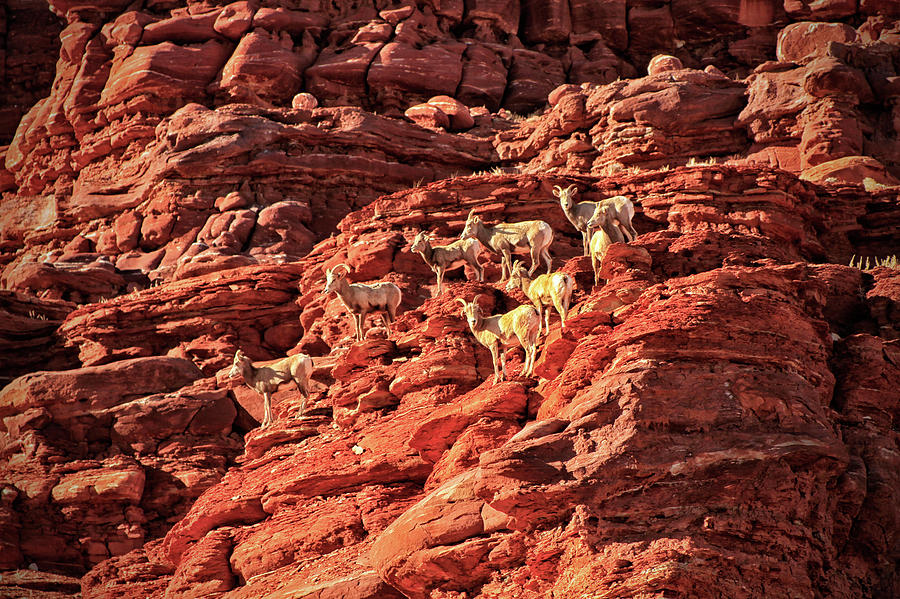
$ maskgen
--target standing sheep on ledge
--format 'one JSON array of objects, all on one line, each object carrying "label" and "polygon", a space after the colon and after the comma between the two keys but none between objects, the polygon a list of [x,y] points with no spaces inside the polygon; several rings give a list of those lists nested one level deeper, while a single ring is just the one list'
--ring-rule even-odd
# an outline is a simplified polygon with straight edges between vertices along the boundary
[{"label": "standing sheep on ledge", "polygon": [[476,239],[460,239],[444,246],[432,246],[430,236],[423,231],[417,234],[412,243],[411,250],[420,254],[428,266],[436,273],[438,286],[437,295],[441,295],[443,278],[446,271],[452,268],[468,264],[473,268],[476,274],[476,279],[481,283],[484,279],[483,267],[478,263],[478,256],[482,249],[481,243]]},{"label": "standing sheep on ledge", "polygon": [[[507,292],[519,287],[543,317],[543,327],[549,334],[549,325],[550,307],[554,305],[561,318],[561,327],[565,331],[565,324],[575,283],[573,278],[568,273],[556,272],[549,274],[542,274],[533,279],[527,274],[521,261],[517,260],[513,263],[512,273],[506,287]],[[538,335],[541,335],[542,329],[539,325]]]},{"label": "standing sheep on ledge", "polygon": [[457,298],[463,307],[463,313],[476,340],[491,351],[494,370],[494,384],[506,379],[505,358],[505,346],[521,345],[525,351],[525,359],[522,376],[531,377],[536,357],[538,332],[540,325],[540,315],[531,305],[521,305],[507,313],[484,317],[481,308],[477,302],[480,294],[470,302]]},{"label": "standing sheep on ledge", "polygon": [[241,375],[245,384],[264,396],[264,417],[261,425],[262,429],[268,426],[274,421],[271,402],[271,396],[277,389],[280,383],[293,380],[301,394],[303,398],[300,409],[300,416],[304,413],[309,394],[310,379],[313,369],[313,363],[311,357],[302,353],[292,355],[267,366],[255,367],[251,361],[241,350],[237,350],[228,377],[233,377]]},{"label": "standing sheep on ledge", "polygon": [[625,196],[616,196],[604,199],[598,202],[586,201],[576,203],[573,198],[578,191],[574,183],[565,188],[554,186],[553,193],[560,201],[561,208],[569,221],[582,234],[584,255],[589,255],[589,241],[592,236],[587,222],[593,219],[597,219],[598,225],[604,228],[609,238],[613,241],[632,241],[637,237],[637,233],[632,224],[634,213],[634,204]]},{"label": "standing sheep on ledge", "polygon": [[553,240],[554,233],[552,227],[543,220],[535,220],[512,223],[501,223],[491,226],[484,224],[480,217],[474,214],[474,209],[469,213],[460,239],[474,238],[493,251],[502,255],[502,267],[501,280],[505,280],[512,271],[512,253],[527,250],[532,259],[532,265],[528,272],[532,276],[543,258],[549,274],[552,262],[548,249]]},{"label": "standing sheep on ledge", "polygon": [[[391,334],[390,323],[395,320],[397,309],[402,300],[401,290],[392,282],[380,282],[372,284],[350,283],[345,279],[350,270],[345,264],[340,264],[326,271],[326,283],[322,294],[336,293],[341,301],[354,317],[355,330],[357,340],[361,341],[364,337],[364,325],[366,315],[371,312],[381,312],[382,319],[389,335]],[[344,269],[344,273],[339,273],[337,269]]]},{"label": "standing sheep on ledge", "polygon": [[619,238],[611,238],[608,232],[609,228],[602,225],[606,217],[602,214],[598,214],[600,210],[588,223],[588,231],[594,231],[590,239],[589,249],[594,276],[594,285],[599,287],[599,275],[602,261],[610,245],[617,241],[622,242],[621,233],[618,229],[613,227],[612,231],[619,234]]}]

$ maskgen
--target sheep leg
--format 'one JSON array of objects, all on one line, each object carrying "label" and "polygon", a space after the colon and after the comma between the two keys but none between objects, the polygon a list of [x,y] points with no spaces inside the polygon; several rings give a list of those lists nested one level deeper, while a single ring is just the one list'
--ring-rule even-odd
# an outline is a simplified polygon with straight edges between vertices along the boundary
[{"label": "sheep leg", "polygon": [[506,280],[511,274],[512,269],[511,265],[512,263],[510,250],[506,249],[502,249],[502,266],[501,281]]},{"label": "sheep leg", "polygon": [[[396,319],[396,311],[398,306],[393,306],[395,307],[388,306],[386,312],[389,318],[388,317],[389,324],[392,324]],[[389,325],[387,328],[389,337],[391,334],[390,326]]]},{"label": "sheep leg", "polygon": [[390,324],[392,321],[387,310],[381,313],[381,318],[389,336],[391,335],[391,331]]},{"label": "sheep leg", "polygon": [[533,376],[533,371],[536,359],[537,348],[537,344],[536,342],[526,349],[526,353],[528,365],[527,374],[529,377]]},{"label": "sheep leg", "polygon": [[357,339],[361,342],[364,338],[364,331],[365,319],[368,313],[364,311],[357,315]]},{"label": "sheep leg", "polygon": [[547,266],[547,274],[550,274],[552,265],[552,259],[549,253],[548,247],[547,249],[546,247],[541,250],[541,255],[545,262]]},{"label": "sheep leg", "polygon": [[302,397],[302,399],[299,414],[296,418],[301,418],[305,412],[306,405],[310,395],[308,389],[299,381],[295,379],[295,383]]},{"label": "sheep leg", "polygon": [[484,269],[477,260],[472,265],[472,266],[476,273],[476,277],[477,281],[482,282],[484,281]]},{"label": "sheep leg", "polygon": [[496,345],[491,345],[489,349],[491,353],[494,370],[494,385],[498,382],[503,380],[501,377],[500,372],[498,368],[498,357],[497,353],[498,349]]},{"label": "sheep leg", "polygon": [[271,397],[271,392],[267,391],[263,392],[264,404],[264,414],[263,421],[261,425],[261,429],[267,427],[272,423],[274,419],[272,414]]},{"label": "sheep leg", "polygon": [[567,315],[568,307],[563,299],[557,297],[553,297],[554,306],[561,318],[561,327],[564,332],[566,327],[565,322]]},{"label": "sheep leg", "polygon": [[597,256],[592,253],[591,256],[592,267],[594,272],[594,285],[599,287],[599,261]]},{"label": "sheep leg", "polygon": [[589,247],[590,235],[589,231],[582,232],[583,240],[583,246],[584,256],[588,256],[590,251],[589,252]]},{"label": "sheep leg", "polygon": [[624,223],[621,221],[617,221],[618,229],[621,231],[626,242],[632,242],[636,237],[636,232],[630,224],[631,223]]},{"label": "sheep leg", "polygon": [[529,277],[532,277],[534,273],[538,267],[541,259],[543,255],[543,249],[532,246],[530,252],[532,264],[528,272]]},{"label": "sheep leg", "polygon": [[500,381],[507,380],[506,361],[505,355],[506,353],[504,348],[499,348],[499,354],[500,360],[502,377]]},{"label": "sheep leg", "polygon": [[[544,329],[548,335],[549,333],[549,328],[550,306],[542,306],[542,308],[544,319]],[[539,326],[538,337],[542,334]]]},{"label": "sheep leg", "polygon": [[444,270],[440,268],[436,270],[437,278],[437,287],[438,285],[437,293],[438,297],[442,292],[442,286]]}]

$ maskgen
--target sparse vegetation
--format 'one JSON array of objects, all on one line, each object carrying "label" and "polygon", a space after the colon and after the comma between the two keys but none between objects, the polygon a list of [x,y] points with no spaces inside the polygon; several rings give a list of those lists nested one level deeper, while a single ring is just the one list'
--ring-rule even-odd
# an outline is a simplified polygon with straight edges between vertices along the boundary
[{"label": "sparse vegetation", "polygon": [[542,110],[538,109],[526,115],[516,113],[503,109],[498,113],[503,117],[514,122],[519,123],[532,120],[541,116],[542,114]]},{"label": "sparse vegetation", "polygon": [[887,189],[891,186],[875,181],[872,177],[865,177],[863,180],[863,186],[866,191],[871,192],[879,191]]},{"label": "sparse vegetation", "polygon": [[488,169],[475,171],[471,174],[474,176],[495,175],[501,175],[508,174],[507,167],[496,165]]},{"label": "sparse vegetation", "polygon": [[34,310],[32,310],[28,312],[28,317],[32,319],[41,320],[48,320],[46,315],[39,313]]},{"label": "sparse vegetation", "polygon": [[857,257],[854,253],[850,260],[849,266],[857,268],[866,271],[879,267],[885,267],[895,269],[900,269],[900,260],[897,255],[893,255],[882,258],[874,257],[865,257],[864,262],[862,256]]},{"label": "sparse vegetation", "polygon": [[701,166],[712,165],[717,164],[717,158],[713,156],[709,156],[703,159],[696,157],[690,157],[687,163],[687,166]]}]

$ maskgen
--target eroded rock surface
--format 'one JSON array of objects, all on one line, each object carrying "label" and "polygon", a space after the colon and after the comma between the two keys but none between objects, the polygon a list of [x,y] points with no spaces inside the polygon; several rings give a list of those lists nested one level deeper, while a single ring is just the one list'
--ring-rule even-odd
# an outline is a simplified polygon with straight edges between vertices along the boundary
[{"label": "eroded rock surface", "polygon": [[[9,146],[0,146],[0,360],[0,594],[95,597],[534,598],[552,596],[900,597],[900,482],[897,478],[900,280],[887,257],[898,252],[898,9],[890,2],[423,2],[400,4],[240,1],[227,3],[52,0],[47,22],[63,19],[57,56],[47,59],[48,36],[24,33],[20,17],[38,10],[33,2],[12,3],[0,17],[9,41],[0,51],[0,80],[22,105],[0,110],[0,144],[10,115],[23,116]],[[499,283],[499,256],[484,252],[486,282],[476,282],[468,266],[450,271],[438,296],[433,273],[409,245],[420,229],[441,244],[457,239],[470,210],[490,223],[542,218],[554,228],[553,267],[574,276],[577,284],[565,332],[554,313],[531,379],[521,378],[522,351],[508,351],[509,381],[493,385],[490,353],[474,341],[454,299],[476,297],[489,313],[511,310],[526,298]],[[636,241],[610,245],[600,265],[601,285],[551,190],[573,183],[582,202],[623,194],[635,203]],[[286,383],[273,396],[275,423],[261,429],[262,398],[227,370],[238,348],[260,365],[303,350],[314,357],[312,392],[303,414],[298,390]],[[340,298],[322,294],[325,270],[344,263],[351,282],[393,281],[404,295],[391,335],[372,314],[361,342]],[[886,266],[846,266],[854,254]],[[57,59],[54,84],[43,75]]]}]

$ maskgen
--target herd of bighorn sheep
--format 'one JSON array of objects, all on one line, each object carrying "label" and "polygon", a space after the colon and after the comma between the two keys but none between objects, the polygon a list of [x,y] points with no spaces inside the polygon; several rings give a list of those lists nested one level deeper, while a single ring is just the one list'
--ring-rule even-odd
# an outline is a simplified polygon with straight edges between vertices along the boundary
[{"label": "herd of bighorn sheep", "polygon": [[[437,277],[437,296],[441,296],[444,276],[449,269],[469,264],[479,282],[484,282],[484,269],[477,259],[484,248],[501,255],[501,282],[507,280],[506,290],[521,289],[532,305],[523,304],[506,313],[485,316],[478,302],[480,294],[470,301],[455,297],[462,306],[462,312],[475,339],[491,352],[495,383],[506,379],[506,346],[521,346],[526,353],[522,376],[532,376],[539,338],[544,331],[549,332],[550,307],[556,308],[564,331],[575,284],[573,276],[560,272],[551,272],[552,259],[548,251],[555,235],[552,227],[542,220],[486,225],[473,209],[468,215],[459,239],[446,245],[432,245],[430,236],[423,231],[416,234],[410,249],[419,254]],[[565,188],[554,186],[553,195],[558,198],[565,216],[582,235],[583,253],[591,257],[595,285],[599,285],[600,264],[611,243],[635,241],[637,233],[632,224],[634,206],[630,199],[621,195],[594,202],[574,202],[578,187],[573,184]],[[325,271],[324,295],[335,293],[353,317],[356,340],[365,338],[365,318],[370,313],[379,312],[389,337],[402,297],[401,290],[392,282],[350,283],[346,278],[351,269],[343,263]],[[280,360],[267,366],[257,367],[238,349],[228,377],[241,375],[245,383],[264,397],[264,417],[261,426],[266,427],[273,421],[271,395],[282,382],[293,380],[303,397],[300,412],[302,417],[309,394],[313,362],[311,357],[301,353]],[[527,271],[521,260],[512,261],[513,253],[529,253],[532,266]],[[542,261],[548,272],[532,277]]]}]

